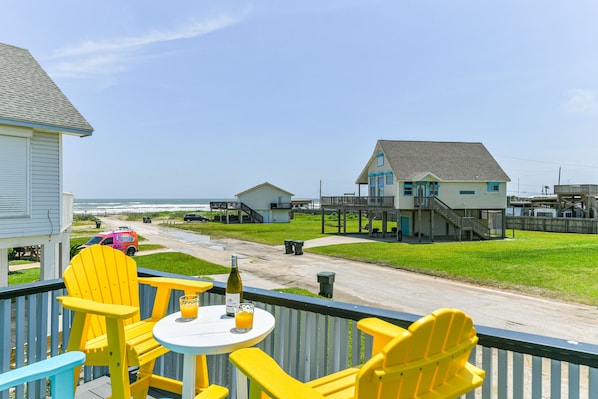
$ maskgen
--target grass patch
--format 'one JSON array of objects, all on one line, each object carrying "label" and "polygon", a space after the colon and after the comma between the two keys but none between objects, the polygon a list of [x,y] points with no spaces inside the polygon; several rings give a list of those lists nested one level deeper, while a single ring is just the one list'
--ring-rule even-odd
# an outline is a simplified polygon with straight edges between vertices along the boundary
[{"label": "grass patch", "polygon": [[188,276],[202,276],[216,274],[225,274],[230,272],[229,268],[208,262],[184,253],[176,252],[163,252],[155,254],[143,255],[134,256],[138,267],[140,267]]},{"label": "grass patch", "polygon": [[310,252],[377,264],[499,288],[512,290],[554,298],[590,304],[598,304],[598,239],[594,235],[549,233],[526,231],[517,231],[514,239],[473,242],[446,242],[423,245],[417,244],[402,244],[378,242],[351,244],[311,248]]},{"label": "grass patch", "polygon": [[13,271],[10,271],[8,275],[8,282],[9,286],[19,285],[22,284],[26,284],[40,280],[40,268],[31,268],[29,269],[25,269]]},{"label": "grass patch", "polygon": [[306,296],[316,298],[324,299],[328,299],[329,298],[322,297],[307,290],[302,288],[294,287],[291,287],[287,288],[281,288],[273,289],[273,291],[298,295]]},{"label": "grass patch", "polygon": [[174,225],[173,227],[215,237],[225,237],[271,245],[279,245],[283,243],[285,239],[302,240],[306,240],[329,236],[331,234],[320,234],[321,228],[317,221],[321,220],[317,217],[297,213],[291,223],[257,223],[227,224],[216,222],[200,223],[178,224]]},{"label": "grass patch", "polygon": [[139,244],[139,251],[149,251],[153,250],[162,249],[166,247],[160,244]]}]

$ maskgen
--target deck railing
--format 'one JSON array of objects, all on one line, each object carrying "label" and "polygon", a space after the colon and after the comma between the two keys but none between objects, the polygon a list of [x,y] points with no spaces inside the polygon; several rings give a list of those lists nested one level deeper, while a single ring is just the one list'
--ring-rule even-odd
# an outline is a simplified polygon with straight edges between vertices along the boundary
[{"label": "deck railing", "polygon": [[62,202],[61,225],[61,232],[68,230],[71,226],[73,221],[74,199],[74,194],[70,193],[62,193]]},{"label": "deck railing", "polygon": [[367,196],[326,196],[320,198],[320,208],[328,208],[337,206],[340,207],[357,207],[372,208],[377,207],[386,208],[390,208],[394,207],[394,196],[369,197]]},{"label": "deck railing", "polygon": [[[374,316],[405,327],[421,316],[315,298],[311,298],[259,289],[249,288],[244,291],[244,299],[253,301],[276,316],[276,328],[259,346],[270,354],[292,375],[301,380],[309,380],[362,362],[371,352],[371,342],[356,329],[354,320]],[[486,371],[487,377],[481,389],[466,396],[470,398],[598,398],[598,346],[480,326],[476,326],[480,340],[470,360]],[[2,348],[0,355],[0,371],[4,371],[15,365],[19,366],[59,353],[66,344],[71,321],[70,312],[61,313],[55,298],[65,292],[61,279],[20,286],[0,288],[0,317],[4,325],[12,327],[0,329]],[[236,393],[232,368],[226,355],[208,356],[211,382],[230,387],[232,398]],[[162,374],[181,379],[182,373],[182,356],[170,352],[157,366]],[[223,304],[224,284],[215,282],[212,291],[202,294],[202,305]],[[27,387],[28,397],[21,388],[15,392],[15,399],[39,397],[44,385],[32,384]],[[147,316],[154,293],[150,287],[141,291],[142,315]],[[89,381],[106,373],[106,369],[85,367],[84,380]],[[169,274],[140,269],[140,275],[174,276]],[[170,311],[177,311],[174,299],[170,305]],[[8,392],[1,392],[0,399],[8,398]]]}]

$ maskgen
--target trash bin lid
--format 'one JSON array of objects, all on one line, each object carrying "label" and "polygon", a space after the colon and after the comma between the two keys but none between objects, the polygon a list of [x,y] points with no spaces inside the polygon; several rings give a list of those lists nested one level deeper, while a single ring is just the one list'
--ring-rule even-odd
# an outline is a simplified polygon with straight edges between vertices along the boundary
[{"label": "trash bin lid", "polygon": [[330,283],[334,282],[335,277],[335,273],[333,272],[323,271],[325,272],[320,272],[317,274],[318,282],[325,282]]},{"label": "trash bin lid", "polygon": [[320,272],[316,275],[321,276],[334,276],[335,274],[335,272],[323,271],[325,272]]}]

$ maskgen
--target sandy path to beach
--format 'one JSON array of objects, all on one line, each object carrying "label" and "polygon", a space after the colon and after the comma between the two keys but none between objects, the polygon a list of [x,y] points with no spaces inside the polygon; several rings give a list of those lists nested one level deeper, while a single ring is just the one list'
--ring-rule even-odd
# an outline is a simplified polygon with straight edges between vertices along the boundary
[{"label": "sandy path to beach", "polygon": [[[457,307],[470,314],[478,325],[542,335],[576,341],[598,344],[598,311],[596,307],[547,299],[486,288],[365,263],[355,262],[308,253],[299,256],[284,253],[284,245],[271,246],[230,239],[214,239],[153,223],[149,224],[121,221],[115,218],[102,218],[103,226],[109,228],[125,224],[129,225],[150,242],[162,244],[170,250],[184,252],[223,266],[229,266],[231,254],[239,254],[239,264],[245,286],[268,289],[283,287],[300,287],[318,293],[317,273],[323,271],[335,272],[334,300],[389,309],[421,315],[426,314],[440,307]],[[359,241],[364,239],[339,236],[332,236],[305,242],[304,248]],[[213,276],[216,281],[226,281],[227,275]]]}]

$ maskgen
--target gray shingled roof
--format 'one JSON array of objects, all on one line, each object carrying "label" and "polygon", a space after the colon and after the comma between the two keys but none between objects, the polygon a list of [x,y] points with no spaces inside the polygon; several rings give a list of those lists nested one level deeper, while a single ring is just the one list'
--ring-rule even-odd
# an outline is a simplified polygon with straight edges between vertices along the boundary
[{"label": "gray shingled roof", "polygon": [[383,152],[387,163],[397,179],[404,181],[417,180],[431,173],[443,181],[486,181],[507,182],[511,180],[482,143],[452,142],[405,141],[379,140],[372,158],[357,180],[357,184],[368,184],[368,165],[374,160],[377,153]]},{"label": "gray shingled roof", "polygon": [[33,57],[28,50],[0,43],[0,121],[16,125],[27,126],[39,126],[52,130],[80,135],[89,135],[93,132],[93,128],[77,110]]}]

